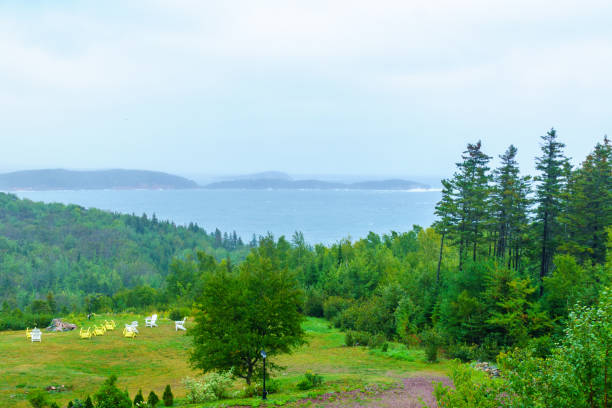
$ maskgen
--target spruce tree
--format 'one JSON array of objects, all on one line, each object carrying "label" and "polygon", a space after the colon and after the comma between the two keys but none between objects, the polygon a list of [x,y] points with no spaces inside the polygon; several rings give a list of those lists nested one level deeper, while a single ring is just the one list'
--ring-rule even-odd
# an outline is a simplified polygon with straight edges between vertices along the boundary
[{"label": "spruce tree", "polygon": [[517,269],[528,222],[527,212],[529,207],[530,177],[521,177],[516,157],[517,151],[516,147],[511,144],[504,154],[500,155],[501,165],[494,172],[494,180],[495,184],[492,191],[491,209],[493,217],[491,225],[491,231],[493,239],[493,254],[500,258],[507,259],[507,266]]},{"label": "spruce tree", "polygon": [[598,143],[578,169],[572,173],[569,181],[567,207],[562,218],[567,227],[567,240],[564,240],[562,247],[583,262],[589,262],[593,264],[604,264],[606,260],[607,229],[612,223],[612,147],[609,140],[606,136],[603,143]]},{"label": "spruce tree", "polygon": [[173,396],[170,385],[168,384],[165,388],[162,398],[164,402],[164,406],[169,407],[169,406],[173,406]]},{"label": "spruce tree", "polygon": [[490,157],[482,152],[480,140],[475,144],[468,144],[467,149],[462,156],[463,161],[457,164],[458,171],[454,174],[452,182],[455,189],[456,223],[457,239],[459,243],[460,269],[462,269],[463,261],[470,250],[472,259],[476,260],[478,247],[485,236],[485,231],[489,221],[489,201],[491,176],[489,172],[488,164]]},{"label": "spruce tree", "polygon": [[455,192],[452,180],[443,179],[441,182],[443,186],[441,200],[436,204],[435,211],[435,215],[439,218],[433,224],[434,229],[441,235],[439,256],[437,268],[436,283],[439,283],[440,279],[440,274],[445,238],[447,238],[455,229],[457,221],[457,207],[454,200],[454,196]]},{"label": "spruce tree", "polygon": [[144,398],[142,394],[142,390],[140,388],[134,399],[133,403],[134,407],[137,407],[144,402]]},{"label": "spruce tree", "polygon": [[543,142],[541,146],[542,155],[536,158],[536,168],[540,173],[536,179],[538,183],[536,189],[536,201],[538,205],[536,212],[536,232],[539,238],[540,254],[540,269],[539,276],[541,284],[544,277],[548,275],[552,265],[553,257],[559,245],[561,226],[559,218],[563,210],[563,194],[567,181],[567,169],[569,161],[563,154],[564,144],[558,141],[556,132],[553,127],[547,134],[541,137]]},{"label": "spruce tree", "polygon": [[92,400],[90,396],[88,396],[85,401],[85,408],[94,408],[94,406]]},{"label": "spruce tree", "polygon": [[154,391],[150,391],[149,396],[148,394],[147,402],[151,407],[155,408],[156,404],[159,402],[159,398],[158,397],[155,393]]}]

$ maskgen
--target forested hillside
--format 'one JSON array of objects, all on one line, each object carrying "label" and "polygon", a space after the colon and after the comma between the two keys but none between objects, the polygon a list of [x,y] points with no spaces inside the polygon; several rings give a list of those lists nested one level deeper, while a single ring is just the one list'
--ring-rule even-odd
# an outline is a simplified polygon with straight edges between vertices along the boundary
[{"label": "forested hillside", "polygon": [[[449,355],[464,359],[477,358],[493,359],[499,351],[536,342],[544,349],[549,348],[563,333],[570,311],[578,303],[584,306],[596,304],[603,289],[612,283],[612,263],[610,254],[612,217],[612,147],[606,137],[577,168],[571,168],[555,132],[551,130],[542,140],[542,155],[536,159],[538,172],[534,178],[520,175],[514,145],[502,154],[499,167],[490,169],[491,157],[484,153],[480,142],[468,145],[452,177],[443,181],[443,196],[436,209],[439,219],[432,228],[415,227],[409,232],[392,232],[382,236],[372,233],[357,242],[342,241],[330,246],[305,244],[302,234],[296,233],[291,239],[266,237],[259,242],[260,249],[279,265],[294,273],[305,292],[304,313],[313,316],[323,316],[362,339],[379,336],[415,344],[429,339],[444,345]],[[216,265],[213,258],[201,253],[200,258],[175,261],[166,283],[187,307],[199,294],[203,276],[227,265]]]},{"label": "forested hillside", "polygon": [[[56,309],[83,310],[87,299],[104,296],[111,297],[131,289],[149,293],[162,287],[172,259],[198,249],[214,255],[219,259],[229,257],[236,261],[243,259],[248,249],[235,234],[223,236],[219,230],[209,234],[197,225],[177,226],[167,221],[159,221],[156,217],[126,215],[85,208],[76,205],[46,204],[19,199],[13,195],[0,193],[0,301],[9,307],[27,309],[35,299],[45,299],[50,292]],[[124,303],[111,307],[128,307],[130,302]]]}]

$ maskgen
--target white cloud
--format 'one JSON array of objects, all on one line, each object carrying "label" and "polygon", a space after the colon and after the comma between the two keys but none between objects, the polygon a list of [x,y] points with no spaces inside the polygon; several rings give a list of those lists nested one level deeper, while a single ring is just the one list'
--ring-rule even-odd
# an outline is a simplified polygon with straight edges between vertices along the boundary
[{"label": "white cloud", "polygon": [[[612,86],[609,68],[612,64],[612,3],[607,0],[574,1],[396,0],[231,1],[205,2],[197,0],[159,0],[145,1],[91,3],[87,6],[56,4],[43,8],[0,5],[0,125],[26,140],[46,131],[57,132],[58,146],[69,144],[88,130],[88,123],[101,123],[109,130],[108,142],[122,142],[126,132],[138,132],[133,143],[127,144],[125,158],[137,150],[143,139],[175,132],[174,138],[193,148],[199,142],[222,149],[233,147],[226,140],[244,140],[244,134],[255,134],[262,139],[261,146],[274,146],[285,135],[317,134],[317,141],[332,137],[345,138],[331,147],[359,140],[365,151],[384,148],[375,144],[374,132],[394,134],[389,149],[399,150],[401,132],[443,132],[440,118],[452,120],[462,134],[479,137],[478,130],[495,121],[524,120],[525,126],[533,126],[539,115],[544,129],[560,118],[567,127],[578,128],[587,118],[596,130],[611,124],[607,98]],[[138,118],[138,124],[126,127],[124,116]],[[24,148],[15,141],[15,151]]]}]

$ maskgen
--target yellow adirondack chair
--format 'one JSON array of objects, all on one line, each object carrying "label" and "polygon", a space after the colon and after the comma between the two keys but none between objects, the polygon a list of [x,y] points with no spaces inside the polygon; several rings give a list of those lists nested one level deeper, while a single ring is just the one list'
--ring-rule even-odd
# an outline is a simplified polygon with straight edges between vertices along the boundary
[{"label": "yellow adirondack chair", "polygon": [[94,334],[97,336],[104,335],[106,332],[106,330],[104,326],[99,327],[95,325],[94,326]]},{"label": "yellow adirondack chair", "polygon": [[27,339],[31,339],[31,332],[28,327],[27,329],[26,327],[26,337]]},{"label": "yellow adirondack chair", "polygon": [[104,326],[106,330],[112,331],[116,328],[115,327],[114,321],[108,322],[109,321],[105,321],[103,326]]},{"label": "yellow adirondack chair", "polygon": [[93,332],[92,334],[91,329],[89,326],[88,328],[85,332],[82,327],[81,327],[79,335],[81,339],[91,339],[93,336]]},{"label": "yellow adirondack chair", "polygon": [[127,338],[132,338],[133,340],[136,336],[136,332],[133,331],[128,329],[129,328],[124,328],[123,331],[123,336]]}]

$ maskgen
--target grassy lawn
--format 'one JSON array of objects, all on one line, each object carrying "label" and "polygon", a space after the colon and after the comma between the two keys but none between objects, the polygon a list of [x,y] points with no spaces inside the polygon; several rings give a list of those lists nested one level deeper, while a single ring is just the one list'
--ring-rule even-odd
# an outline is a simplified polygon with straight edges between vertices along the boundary
[{"label": "grassy lawn", "polygon": [[[116,316],[98,316],[95,321],[99,322],[112,317],[118,324],[117,330],[89,340],[79,340],[78,331],[62,333],[43,333],[42,343],[32,343],[25,339],[25,332],[0,332],[0,406],[29,407],[25,399],[28,391],[53,385],[66,385],[71,391],[49,395],[63,407],[69,400],[93,394],[110,374],[119,376],[118,386],[129,391],[131,398],[141,388],[145,397],[153,389],[160,397],[166,384],[170,384],[177,399],[182,399],[186,393],[180,382],[183,377],[198,375],[187,364],[190,337],[183,332],[175,332],[173,322],[161,319],[158,329],[144,328],[143,316],[120,315]],[[407,350],[403,346],[392,344],[388,352],[357,347],[349,349],[343,345],[344,335],[335,329],[330,329],[326,320],[309,318],[304,324],[309,343],[290,355],[278,357],[274,361],[287,369],[274,375],[280,384],[280,392],[269,396],[270,404],[278,404],[325,392],[360,388],[373,383],[392,385],[400,378],[413,375],[444,374],[447,369],[446,363],[428,364],[423,361],[423,353],[418,350]],[[325,384],[315,391],[299,391],[296,386],[307,370],[324,376]],[[124,324],[133,320],[140,321],[140,336],[133,340],[121,337],[121,329]],[[259,405],[260,399],[232,399],[201,406],[214,406],[232,404]],[[238,381],[235,386],[238,391],[244,384]],[[81,325],[78,319],[66,319]]]}]

